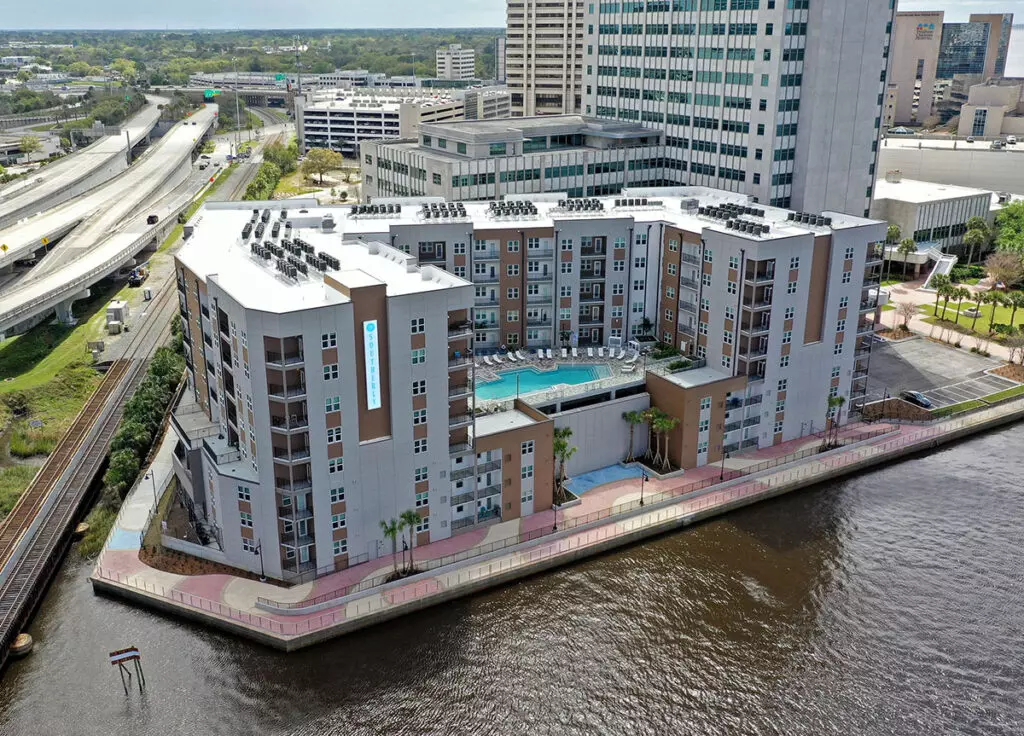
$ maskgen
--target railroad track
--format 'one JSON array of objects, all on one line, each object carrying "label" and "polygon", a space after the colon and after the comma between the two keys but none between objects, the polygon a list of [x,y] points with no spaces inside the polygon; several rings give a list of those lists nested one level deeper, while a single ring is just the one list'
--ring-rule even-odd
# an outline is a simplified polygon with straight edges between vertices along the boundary
[{"label": "railroad track", "polygon": [[112,364],[105,377],[0,529],[0,646],[0,668],[5,663],[10,645],[34,611],[71,540],[73,523],[80,515],[83,502],[95,475],[102,463],[121,418],[123,407],[142,378],[149,358],[166,337],[177,300],[173,280],[169,280],[150,304],[148,317],[131,336],[122,358]]}]

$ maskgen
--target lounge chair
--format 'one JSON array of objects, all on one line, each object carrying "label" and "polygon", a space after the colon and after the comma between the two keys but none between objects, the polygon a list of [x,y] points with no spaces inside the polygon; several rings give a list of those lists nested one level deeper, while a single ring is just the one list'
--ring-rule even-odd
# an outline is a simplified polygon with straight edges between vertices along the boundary
[{"label": "lounge chair", "polygon": [[576,347],[572,347],[571,350],[571,354],[573,359],[575,360],[579,358],[579,355],[578,350]]},{"label": "lounge chair", "polygon": [[529,360],[529,356],[521,350],[517,350],[516,355],[519,360],[523,362],[527,362]]},{"label": "lounge chair", "polygon": [[599,346],[601,347],[598,347],[597,354],[600,359],[604,359],[605,357],[605,349],[603,346]]},{"label": "lounge chair", "polygon": [[549,360],[553,360],[553,354],[552,349],[548,348],[547,350],[546,348],[546,358]]},{"label": "lounge chair", "polygon": [[636,369],[636,364],[626,362],[621,368],[621,372],[626,373],[634,372]]},{"label": "lounge chair", "polygon": [[561,358],[563,359],[567,359],[568,357],[568,351],[565,347],[561,348]]},{"label": "lounge chair", "polygon": [[587,350],[587,357],[592,360],[595,356],[595,355],[593,347],[588,347]]},{"label": "lounge chair", "polygon": [[620,348],[617,356],[616,357],[617,360],[621,360],[625,357],[626,353],[626,349]]},{"label": "lounge chair", "polygon": [[538,360],[544,360],[545,358],[545,354],[544,349],[537,349],[535,352],[535,358]]},{"label": "lounge chair", "polygon": [[506,355],[507,360],[511,363],[513,363],[517,362],[517,359],[514,354],[510,350]]},{"label": "lounge chair", "polygon": [[490,366],[493,364],[490,356],[483,356],[483,361],[486,366]]},{"label": "lounge chair", "polygon": [[635,352],[625,361],[625,365],[631,365],[635,364],[639,357],[639,353]]},{"label": "lounge chair", "polygon": [[491,359],[493,360],[495,364],[499,365],[503,364],[503,362],[502,358],[497,355],[496,355]]}]

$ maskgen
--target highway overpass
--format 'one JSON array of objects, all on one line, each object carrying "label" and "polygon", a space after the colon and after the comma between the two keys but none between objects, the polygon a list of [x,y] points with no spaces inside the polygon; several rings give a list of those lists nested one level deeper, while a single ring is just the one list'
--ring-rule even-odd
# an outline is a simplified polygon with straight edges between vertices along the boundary
[{"label": "highway overpass", "polygon": [[[175,127],[122,176],[56,209],[0,234],[10,244],[19,244],[18,251],[10,247],[6,256],[9,262],[37,249],[39,241],[27,241],[27,237],[46,229],[69,228],[70,234],[17,283],[0,293],[0,335],[55,309],[61,319],[68,319],[72,302],[87,295],[91,285],[115,272],[148,245],[162,238],[173,225],[177,213],[186,207],[196,192],[209,177],[208,173],[192,172],[192,151],[214,120],[215,106],[209,106]],[[147,224],[147,218],[154,213],[159,219],[155,225]]]},{"label": "highway overpass", "polygon": [[5,228],[24,218],[54,207],[111,179],[128,168],[128,149],[147,139],[160,117],[158,106],[169,102],[166,98],[150,96],[146,106],[122,126],[121,135],[108,136],[73,154],[41,167],[28,176],[14,181],[0,188],[0,228]]}]

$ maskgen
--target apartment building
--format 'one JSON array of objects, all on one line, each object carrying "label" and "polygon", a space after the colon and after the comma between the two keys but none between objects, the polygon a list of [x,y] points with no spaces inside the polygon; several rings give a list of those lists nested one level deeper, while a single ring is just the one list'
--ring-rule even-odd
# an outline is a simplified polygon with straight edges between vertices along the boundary
[{"label": "apartment building", "polygon": [[635,122],[664,130],[671,157],[683,160],[687,183],[751,194],[761,203],[813,211],[827,210],[868,214],[887,74],[889,38],[895,5],[888,0],[852,0],[842,3],[808,2],[760,3],[755,0],[716,0],[698,3],[654,1],[588,3],[584,17],[585,33],[584,114]]},{"label": "apartment building", "polygon": [[[671,460],[682,468],[714,463],[727,453],[794,439],[825,427],[827,396],[842,396],[854,407],[864,398],[881,263],[875,246],[885,238],[886,223],[835,213],[810,214],[760,206],[745,195],[697,187],[628,190],[619,198],[522,197],[487,204],[404,199],[350,207],[318,207],[311,201],[260,203],[256,212],[241,203],[206,204],[177,260],[178,286],[188,357],[188,387],[171,420],[180,441],[173,462],[192,513],[230,564],[258,570],[257,548],[269,575],[293,580],[391,553],[377,523],[412,507],[421,513],[415,544],[548,509],[552,503],[552,431],[589,413],[596,437],[620,427],[623,401],[646,401],[682,419],[669,439]],[[685,370],[662,364],[643,371],[609,370],[605,379],[582,382],[572,395],[563,390],[479,398],[478,357],[503,350],[572,347],[636,346],[655,339],[671,344],[695,362]],[[615,461],[608,448],[583,452],[601,467]]]},{"label": "apartment building", "polygon": [[422,519],[414,531],[417,546],[445,538],[454,532],[551,507],[552,421],[524,404],[475,420],[471,353],[473,284],[380,242],[346,242],[331,228],[330,212],[287,212],[276,202],[273,211],[253,212],[239,204],[204,210],[202,221],[175,259],[189,375],[184,399],[176,408],[171,422],[179,440],[173,462],[192,515],[211,537],[216,559],[276,578],[297,580],[378,557],[392,551],[378,524],[413,508]]},{"label": "apartment building", "polygon": [[520,195],[559,192],[575,197],[593,197],[619,193],[623,187],[681,184],[676,160],[668,159],[661,132],[636,124],[570,115],[421,125],[419,138],[409,140],[365,142],[360,147],[364,198],[407,196],[436,196],[451,201],[492,200],[511,194]]},{"label": "apartment building", "polygon": [[506,61],[507,84],[512,95],[513,117],[580,113],[583,90],[584,15],[585,3],[581,0],[507,0]]},{"label": "apartment building", "polygon": [[465,102],[461,98],[442,91],[414,89],[376,89],[332,90],[313,92],[296,98],[295,105],[298,140],[302,153],[311,148],[329,148],[349,156],[357,155],[361,141],[408,138],[417,135],[421,124],[425,122],[441,122],[465,119]]},{"label": "apartment building", "polygon": [[891,50],[892,58],[888,92],[895,97],[886,107],[886,126],[905,124],[921,124],[932,115],[935,84],[944,16],[944,12],[900,12],[896,14]]},{"label": "apartment building", "polygon": [[436,74],[439,79],[452,80],[474,79],[476,75],[475,71],[476,57],[474,48],[463,48],[461,44],[449,44],[448,46],[437,49],[435,53],[436,63]]}]

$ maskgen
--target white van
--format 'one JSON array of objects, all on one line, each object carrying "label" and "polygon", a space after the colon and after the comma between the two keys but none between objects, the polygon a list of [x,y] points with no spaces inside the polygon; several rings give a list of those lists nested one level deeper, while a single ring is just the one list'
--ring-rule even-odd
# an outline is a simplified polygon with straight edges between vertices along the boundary
[{"label": "white van", "polygon": [[1017,140],[1016,136],[1012,135],[1008,135],[1006,139],[1006,143],[1010,145],[1016,145],[1017,141]]}]

